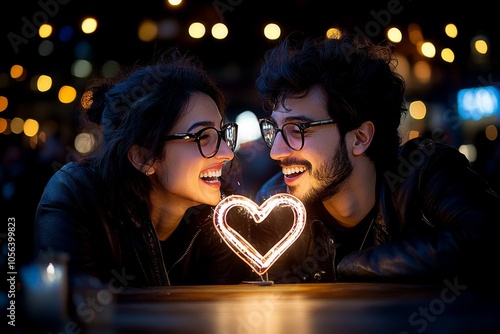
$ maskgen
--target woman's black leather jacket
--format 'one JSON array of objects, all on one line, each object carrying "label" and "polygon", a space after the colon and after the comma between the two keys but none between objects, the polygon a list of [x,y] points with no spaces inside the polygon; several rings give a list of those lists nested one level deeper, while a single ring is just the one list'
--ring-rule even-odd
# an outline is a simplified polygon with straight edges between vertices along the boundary
[{"label": "woman's black leather jacket", "polygon": [[[126,215],[113,213],[104,205],[105,191],[96,191],[102,187],[95,187],[99,180],[90,166],[70,162],[58,171],[47,184],[38,206],[35,224],[35,252],[48,251],[66,253],[69,257],[69,268],[70,278],[76,280],[81,276],[97,277],[102,282],[128,286],[196,285],[207,284],[236,284],[246,277],[248,268],[223,242],[213,226],[211,213],[213,208],[203,205],[189,209],[180,224],[167,241],[160,242],[149,217],[140,217],[131,211]],[[127,219],[117,219],[118,215]]]}]

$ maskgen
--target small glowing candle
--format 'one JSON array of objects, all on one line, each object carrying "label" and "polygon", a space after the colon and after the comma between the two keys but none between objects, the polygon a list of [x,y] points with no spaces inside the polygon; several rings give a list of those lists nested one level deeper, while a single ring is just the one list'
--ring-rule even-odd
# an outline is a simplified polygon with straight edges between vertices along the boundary
[{"label": "small glowing candle", "polygon": [[21,283],[23,306],[23,310],[32,323],[29,325],[50,328],[55,330],[63,322],[67,320],[67,306],[68,290],[66,256],[59,254],[52,254],[48,255],[43,255],[39,260],[25,266],[21,271]]},{"label": "small glowing candle", "polygon": [[[281,193],[271,197],[260,206],[245,196],[237,195],[233,195],[226,197],[219,202],[215,209],[213,219],[216,229],[228,246],[257,273],[262,276],[277,260],[298,238],[304,230],[306,221],[306,211],[302,202],[294,196],[286,193]],[[240,207],[246,210],[254,220],[258,224],[264,221],[267,216],[277,207],[290,207],[294,215],[294,220],[291,228],[276,244],[263,255],[250,243],[226,222],[228,211],[235,207]]]}]

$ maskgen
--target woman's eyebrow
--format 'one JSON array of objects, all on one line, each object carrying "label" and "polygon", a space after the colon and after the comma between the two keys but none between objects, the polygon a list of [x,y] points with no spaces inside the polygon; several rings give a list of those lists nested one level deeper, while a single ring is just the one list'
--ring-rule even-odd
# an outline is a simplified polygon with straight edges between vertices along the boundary
[{"label": "woman's eyebrow", "polygon": [[215,126],[214,122],[210,121],[199,121],[194,123],[188,128],[187,132],[189,132],[198,127],[200,127]]}]

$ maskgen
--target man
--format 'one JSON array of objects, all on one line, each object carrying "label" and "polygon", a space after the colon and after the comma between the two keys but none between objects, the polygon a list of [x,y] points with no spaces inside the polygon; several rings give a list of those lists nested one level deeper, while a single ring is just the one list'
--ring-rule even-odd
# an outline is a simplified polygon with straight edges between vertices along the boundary
[{"label": "man", "polygon": [[[269,271],[269,279],[279,282],[393,281],[408,282],[435,282],[447,279],[472,283],[493,277],[494,264],[498,261],[498,247],[494,246],[499,232],[497,212],[500,205],[500,198],[479,175],[472,170],[467,159],[456,149],[430,139],[419,138],[402,143],[398,128],[406,110],[404,80],[394,71],[395,61],[391,45],[377,45],[345,32],[337,39],[289,38],[266,53],[265,61],[257,81],[258,93],[270,108],[271,116],[260,120],[261,135],[270,149],[270,157],[279,162],[283,171],[266,182],[256,195],[258,203],[279,192],[289,192],[303,201],[307,208],[308,224],[302,236]],[[263,236],[261,242],[272,246],[273,238]]]}]

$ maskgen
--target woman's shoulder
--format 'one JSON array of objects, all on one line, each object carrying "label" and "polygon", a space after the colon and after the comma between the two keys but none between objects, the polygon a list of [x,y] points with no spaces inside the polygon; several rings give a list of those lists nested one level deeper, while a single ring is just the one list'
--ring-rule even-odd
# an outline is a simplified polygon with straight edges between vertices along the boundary
[{"label": "woman's shoulder", "polygon": [[66,189],[73,191],[84,188],[93,188],[96,179],[95,170],[90,165],[78,162],[68,162],[55,172],[48,182],[45,189],[45,193],[50,192],[53,190],[57,192],[62,192]]},{"label": "woman's shoulder", "polygon": [[62,166],[59,170],[56,171],[55,175],[60,174],[68,174],[76,178],[80,177],[84,177],[86,178],[90,177],[94,177],[95,172],[95,168],[88,162],[80,161],[71,161]]}]

